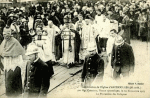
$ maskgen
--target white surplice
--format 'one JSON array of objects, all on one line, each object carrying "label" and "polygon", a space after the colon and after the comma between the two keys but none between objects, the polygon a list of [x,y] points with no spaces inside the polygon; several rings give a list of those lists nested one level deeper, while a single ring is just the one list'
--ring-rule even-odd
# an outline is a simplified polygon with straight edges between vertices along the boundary
[{"label": "white surplice", "polygon": [[[75,61],[75,52],[74,41],[75,33],[70,30],[70,28],[73,29],[74,29],[74,25],[70,24],[69,23],[70,27],[68,28],[66,27],[64,23],[63,27],[62,25],[61,28],[65,27],[64,31],[63,29],[61,34],[62,42],[62,47],[63,55],[61,59],[61,62],[59,63],[71,64],[69,63],[74,63]],[[69,50],[69,38],[71,38],[71,43],[70,43],[72,48],[70,52]]]},{"label": "white surplice", "polygon": [[88,55],[88,50],[87,52],[88,44],[88,43],[92,42],[96,44],[96,39],[95,41],[96,34],[95,30],[93,26],[94,25],[88,24],[90,25],[85,24],[83,27],[82,32],[81,42],[82,44],[82,48],[79,54],[79,58],[82,60],[84,60],[86,55]]}]

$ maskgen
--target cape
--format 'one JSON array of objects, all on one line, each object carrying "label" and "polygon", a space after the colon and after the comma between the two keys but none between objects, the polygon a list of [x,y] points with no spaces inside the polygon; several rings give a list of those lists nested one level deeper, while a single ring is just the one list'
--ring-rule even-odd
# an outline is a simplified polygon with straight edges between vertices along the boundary
[{"label": "cape", "polygon": [[4,39],[0,46],[0,56],[5,57],[7,56],[14,57],[21,55],[24,55],[25,53],[25,51],[21,45],[15,38],[11,37],[9,41],[8,39],[8,41]]}]

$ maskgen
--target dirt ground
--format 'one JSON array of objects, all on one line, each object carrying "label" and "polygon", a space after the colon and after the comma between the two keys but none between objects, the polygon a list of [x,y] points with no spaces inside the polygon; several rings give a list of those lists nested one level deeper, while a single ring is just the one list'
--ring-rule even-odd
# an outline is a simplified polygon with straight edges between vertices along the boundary
[{"label": "dirt ground", "polygon": [[[135,57],[135,70],[134,74],[130,77],[126,79],[122,78],[120,81],[116,81],[112,79],[108,72],[105,72],[104,79],[103,77],[103,82],[98,84],[98,88],[95,89],[95,85],[93,85],[93,88],[81,88],[81,73],[78,74],[71,78],[48,94],[48,98],[75,98],[82,97],[90,98],[105,97],[109,98],[113,97],[124,97],[126,98],[130,96],[130,98],[131,98],[132,95],[132,98],[136,97],[137,98],[141,97],[144,98],[149,98],[150,96],[149,92],[150,88],[150,78],[149,80],[150,74],[149,72],[150,68],[149,58],[150,54],[150,43],[142,42],[138,40],[131,40],[131,45],[133,48],[134,53]],[[114,95],[111,95],[110,95],[106,93],[100,93],[102,92],[106,92],[103,90],[108,90],[107,88],[105,89],[105,85],[106,87],[115,86],[127,86],[129,87],[127,91],[127,93],[123,91],[122,93],[115,93]],[[139,89],[136,89],[136,87],[140,87]],[[132,85],[129,85],[129,83],[132,83]],[[124,87],[122,90],[126,90]],[[138,92],[136,92],[136,90],[140,91]],[[107,67],[105,70],[107,70],[108,66]],[[103,94],[107,94],[108,95],[103,95]],[[117,89],[115,90],[119,90],[121,89]],[[134,88],[134,89],[132,88],[133,86]],[[128,91],[128,90],[132,90],[130,91]],[[115,94],[116,94],[119,96],[117,96]],[[51,85],[53,85],[52,83]],[[97,91],[98,90],[100,91]]]},{"label": "dirt ground", "polygon": [[[142,98],[149,98],[150,96],[149,92],[150,88],[150,71],[149,73],[150,67],[150,47],[150,43],[144,42],[142,42],[138,40],[131,40],[131,45],[133,48],[134,53],[135,57],[135,71],[133,75],[127,79],[121,79],[119,82],[112,79],[111,75],[110,77],[111,70],[110,73],[106,73],[109,71],[106,72],[106,69],[111,68],[107,66],[107,67],[105,70],[105,74],[102,82],[96,85],[93,85],[93,88],[81,88],[81,72],[74,76],[69,79],[61,85],[49,93],[48,93],[47,97],[50,98],[73,98],[84,97],[89,98],[105,97],[109,98],[114,97],[119,97],[117,98],[123,97],[128,98],[126,97],[132,96],[132,98],[136,97],[137,98],[141,97]],[[123,90],[125,91],[122,92],[113,91],[115,92],[113,93],[106,91],[109,90],[107,87],[111,87],[113,86],[127,86],[131,88],[126,89],[124,88],[120,89],[118,88],[116,89],[114,88],[110,90],[118,90],[120,91]],[[1,90],[0,94],[4,93],[5,89],[4,88],[4,72],[3,75],[0,75],[0,90]],[[23,66],[21,70],[25,70],[25,66]],[[24,80],[24,71],[23,71],[22,75]],[[140,92],[136,92],[137,89]],[[132,83],[130,86],[129,83]],[[128,90],[132,90],[130,91],[129,92]],[[97,87],[97,88],[94,87],[98,86]],[[52,85],[54,84],[49,84]],[[127,90],[127,93],[126,91],[125,90]],[[112,94],[114,95],[111,95]],[[125,95],[126,94],[128,95]],[[117,95],[119,96],[116,96]]]}]

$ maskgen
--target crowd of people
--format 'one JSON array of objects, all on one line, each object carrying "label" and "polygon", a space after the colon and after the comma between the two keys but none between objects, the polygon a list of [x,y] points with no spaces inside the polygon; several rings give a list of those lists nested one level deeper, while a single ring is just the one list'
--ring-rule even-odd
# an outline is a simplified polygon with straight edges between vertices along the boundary
[{"label": "crowd of people", "polygon": [[[6,94],[14,94],[14,92],[17,94],[22,92],[21,71],[20,66],[24,59],[27,59],[31,62],[27,63],[25,81],[24,86],[26,91],[30,93],[34,96],[37,92],[44,95],[46,94],[50,85],[49,81],[50,77],[54,74],[53,65],[57,63],[68,68],[76,65],[83,64],[82,81],[88,80],[86,75],[93,73],[93,75],[87,76],[95,79],[97,74],[102,78],[104,74],[104,61],[101,59],[102,53],[106,52],[108,59],[108,65],[114,69],[113,76],[116,80],[119,78],[121,73],[124,76],[129,76],[129,73],[134,71],[134,56],[132,48],[130,45],[130,39],[135,39],[144,41],[148,40],[149,31],[148,26],[149,28],[150,9],[149,5],[146,1],[132,2],[128,3],[122,2],[120,4],[119,0],[116,2],[105,1],[91,2],[89,1],[85,3],[80,1],[69,1],[49,2],[44,5],[43,3],[31,4],[28,8],[27,6],[17,7],[18,6],[8,8],[4,7],[0,10],[0,36],[1,50],[0,52],[2,69],[6,70],[5,76],[6,80]],[[20,83],[18,88],[15,84],[14,79]],[[88,81],[88,86],[89,86],[93,80]],[[46,74],[50,74],[46,77],[42,77]],[[36,83],[36,81],[40,81],[40,83]],[[43,76],[40,74],[37,73],[43,73]],[[32,90],[29,90],[31,86]],[[15,88],[17,90],[11,90]],[[30,80],[32,82],[30,85]],[[17,75],[17,78],[14,76]],[[40,80],[38,77],[39,74]],[[14,81],[10,82],[7,81]]]}]

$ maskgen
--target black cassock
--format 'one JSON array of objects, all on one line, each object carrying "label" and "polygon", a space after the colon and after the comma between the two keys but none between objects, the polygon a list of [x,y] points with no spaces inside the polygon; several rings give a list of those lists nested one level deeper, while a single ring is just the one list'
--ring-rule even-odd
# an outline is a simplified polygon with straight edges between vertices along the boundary
[{"label": "black cassock", "polygon": [[79,62],[79,53],[81,42],[81,41],[80,37],[79,32],[76,31],[71,29],[71,31],[75,33],[75,40],[74,38],[75,42],[74,45],[75,43],[75,61]]},{"label": "black cassock", "polygon": [[29,29],[27,25],[25,26],[21,25],[20,28],[20,32],[21,38],[20,42],[22,46],[26,46],[30,43],[32,42],[32,38],[30,34],[29,33]]},{"label": "black cassock", "polygon": [[55,39],[55,50],[54,48],[55,52],[55,56],[56,60],[60,60],[58,59],[62,58],[62,43],[61,34],[60,34],[56,36]]},{"label": "black cassock", "polygon": [[6,93],[7,96],[14,96],[14,97],[19,95],[22,94],[22,83],[21,72],[21,68],[17,66],[14,71],[12,70],[8,70],[10,71],[5,70],[5,79]]}]

